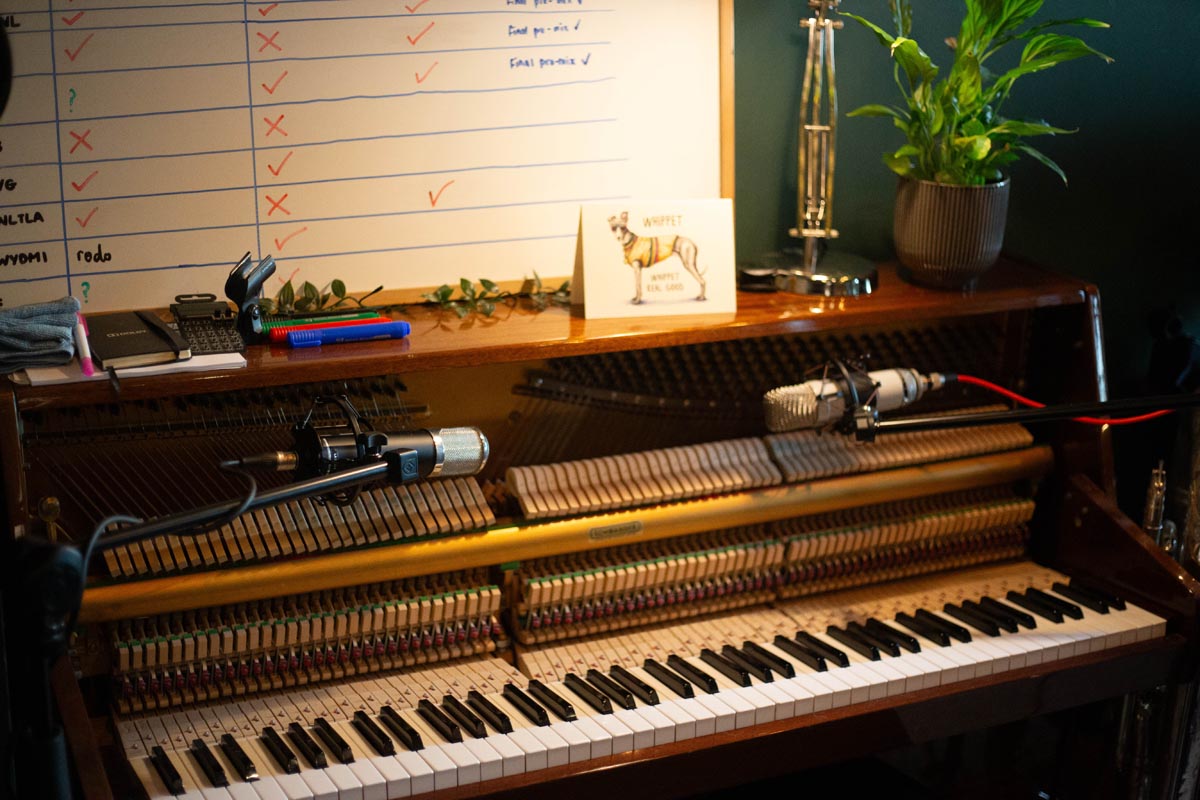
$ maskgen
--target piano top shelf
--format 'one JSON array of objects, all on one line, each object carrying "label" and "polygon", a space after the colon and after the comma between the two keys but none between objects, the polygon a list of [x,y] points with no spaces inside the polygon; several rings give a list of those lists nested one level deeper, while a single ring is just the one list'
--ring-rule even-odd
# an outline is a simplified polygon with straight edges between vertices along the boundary
[{"label": "piano top shelf", "polygon": [[1088,284],[1019,262],[1004,260],[983,276],[973,291],[928,290],[905,282],[898,276],[895,263],[880,265],[880,287],[872,295],[847,299],[777,293],[739,293],[737,314],[682,316],[665,318],[585,320],[562,306],[538,312],[524,308],[499,308],[493,318],[460,318],[427,305],[410,305],[398,316],[412,323],[412,333],[405,339],[295,350],[282,346],[250,346],[245,369],[174,374],[122,380],[119,398],[107,382],[12,388],[20,411],[216,392],[262,387],[513,362],[858,327],[911,318],[932,319],[970,316],[1084,303],[1093,290]]}]

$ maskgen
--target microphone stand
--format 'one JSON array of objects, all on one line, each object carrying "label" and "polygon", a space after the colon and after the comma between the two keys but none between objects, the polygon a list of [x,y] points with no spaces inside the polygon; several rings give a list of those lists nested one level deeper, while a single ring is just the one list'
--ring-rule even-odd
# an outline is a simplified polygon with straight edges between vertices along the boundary
[{"label": "microphone stand", "polygon": [[996,411],[959,413],[880,420],[878,411],[867,404],[851,411],[838,424],[854,434],[858,441],[873,441],[878,432],[896,433],[976,426],[995,424],[1067,420],[1076,417],[1131,412],[1146,412],[1194,406],[1200,406],[1200,393],[1067,404],[1037,408],[1018,408]]},{"label": "microphone stand", "polygon": [[[26,662],[30,666],[23,695],[27,721],[19,735],[14,730],[14,738],[32,766],[24,775],[17,774],[18,796],[72,800],[74,795],[66,739],[51,683],[52,669],[67,654],[73,626],[82,602],[81,587],[86,567],[80,548],[26,535],[17,541],[11,579],[5,582],[13,591],[9,595],[22,597],[22,605],[36,613],[13,614],[14,639],[35,651]],[[240,509],[242,513],[294,499],[331,494],[343,488],[356,487],[384,477],[400,484],[420,478],[417,451],[400,449],[347,469],[302,480],[258,494],[248,503],[236,500],[220,502],[135,524],[98,540],[95,545],[101,551],[157,536],[194,530],[211,524]]]}]

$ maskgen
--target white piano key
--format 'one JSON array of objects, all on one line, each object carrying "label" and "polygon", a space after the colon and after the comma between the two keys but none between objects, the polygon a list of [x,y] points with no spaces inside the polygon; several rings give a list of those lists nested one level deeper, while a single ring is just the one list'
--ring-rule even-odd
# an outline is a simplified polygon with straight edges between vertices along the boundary
[{"label": "white piano key", "polygon": [[568,745],[568,757],[570,764],[591,759],[591,739],[575,726],[574,722],[560,721],[552,722],[549,729],[559,735]]},{"label": "white piano key", "polygon": [[596,724],[603,728],[609,738],[609,747],[613,755],[634,750],[634,733],[624,722],[611,715],[600,715],[591,719]]},{"label": "white piano key", "polygon": [[433,768],[417,754],[400,747],[394,758],[409,776],[409,784],[412,796],[418,795],[435,790],[435,774]]},{"label": "white piano key", "polygon": [[725,702],[721,698],[699,691],[694,698],[680,700],[679,702],[693,702],[702,707],[713,714],[715,731],[719,733],[734,730],[737,726],[737,713],[731,705]]},{"label": "white piano key", "polygon": [[654,731],[654,744],[659,745],[673,743],[677,738],[676,722],[654,706],[643,706],[626,711],[636,714],[653,727]]},{"label": "white piano key", "polygon": [[541,739],[533,735],[528,728],[514,727],[513,731],[507,737],[524,752],[526,771],[530,772],[545,769],[549,766],[548,759],[549,748]]},{"label": "white piano key", "polygon": [[487,736],[478,741],[485,742],[496,752],[500,759],[502,775],[509,776],[523,774],[526,770],[526,753],[508,735],[496,733]]},{"label": "white piano key", "polygon": [[645,718],[633,711],[625,709],[619,709],[612,714],[616,719],[626,725],[633,732],[633,750],[637,750],[650,747],[655,744],[655,729]]},{"label": "white piano key", "polygon": [[612,715],[600,715],[596,717],[580,717],[574,724],[589,740],[590,744],[591,758],[597,758],[611,756],[613,752],[612,747],[612,737],[606,729],[599,724],[599,718]]},{"label": "white piano key", "polygon": [[504,777],[504,760],[500,753],[484,739],[477,739],[464,734],[463,746],[478,759],[480,767],[480,781],[486,781]]}]

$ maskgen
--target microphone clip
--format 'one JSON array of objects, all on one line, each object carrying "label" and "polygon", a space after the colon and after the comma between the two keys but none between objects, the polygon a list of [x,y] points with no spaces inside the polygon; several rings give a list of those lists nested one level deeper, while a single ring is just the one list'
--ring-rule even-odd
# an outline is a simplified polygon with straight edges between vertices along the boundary
[{"label": "microphone clip", "polygon": [[[409,449],[393,449],[383,454],[383,449],[389,442],[386,434],[372,429],[371,422],[356,410],[345,395],[315,397],[312,406],[304,419],[293,427],[296,451],[302,455],[301,468],[312,474],[327,474],[345,466],[358,465],[373,459],[383,459],[388,465],[387,478],[396,482],[411,482],[420,476],[417,451]],[[341,413],[343,421],[341,425],[319,427],[313,424],[313,418],[318,408],[327,404],[334,404]],[[330,499],[337,505],[344,506],[353,503],[361,493],[361,485],[356,485],[351,493],[342,492],[316,497],[319,503]]]}]

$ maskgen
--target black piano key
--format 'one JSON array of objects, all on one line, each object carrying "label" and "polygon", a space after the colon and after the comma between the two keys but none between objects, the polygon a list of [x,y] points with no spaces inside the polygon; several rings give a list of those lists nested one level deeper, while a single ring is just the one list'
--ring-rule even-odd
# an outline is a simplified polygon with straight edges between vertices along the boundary
[{"label": "black piano key", "polygon": [[833,663],[840,667],[849,667],[850,661],[845,652],[819,639],[805,631],[798,631],[794,637],[797,642],[820,655],[828,661]]},{"label": "black piano key", "polygon": [[220,737],[219,746],[244,782],[254,781],[259,779],[256,767],[240,745],[231,734],[225,733]]},{"label": "black piano key", "polygon": [[351,721],[354,728],[368,743],[375,752],[381,756],[395,755],[396,751],[393,741],[388,736],[363,710],[356,710]]},{"label": "black piano key", "polygon": [[442,709],[458,723],[461,729],[465,731],[474,738],[484,738],[487,734],[483,721],[463,703],[451,694],[445,694],[442,700]]},{"label": "black piano key", "polygon": [[1036,599],[1011,590],[1006,593],[1006,598],[1014,604],[1030,612],[1050,621],[1057,623],[1063,623],[1063,616],[1061,611]]},{"label": "black piano key", "polygon": [[747,687],[751,685],[749,673],[734,663],[709,648],[702,648],[700,655],[701,660],[723,674],[739,686]]},{"label": "black piano key", "polygon": [[1054,582],[1051,587],[1054,593],[1075,602],[1101,614],[1109,613],[1108,604],[1088,593],[1080,591],[1076,588],[1060,582]]},{"label": "black piano key", "polygon": [[768,650],[755,642],[749,641],[744,641],[742,651],[747,657],[752,658],[787,678],[795,678],[795,669],[791,663]]},{"label": "black piano key", "polygon": [[882,637],[913,653],[920,653],[920,645],[916,638],[893,627],[875,618],[868,618],[865,624],[865,628],[877,636]]},{"label": "black piano key", "polygon": [[514,732],[510,717],[476,690],[469,690],[467,700],[468,705],[477,713],[497,732],[501,734],[506,734]]},{"label": "black piano key", "polygon": [[643,661],[643,668],[656,679],[680,697],[691,698],[695,697],[694,689],[691,683],[685,678],[653,659],[648,658]]},{"label": "black piano key", "polygon": [[901,653],[898,643],[885,636],[879,634],[856,622],[849,622],[845,627],[848,632],[875,645],[878,650],[893,657],[899,657]]},{"label": "black piano key", "polygon": [[567,673],[564,678],[563,684],[597,711],[607,714],[613,713],[610,699],[583,679],[574,673]]},{"label": "black piano key", "polygon": [[782,635],[777,635],[774,640],[774,645],[819,673],[828,669],[828,668],[824,657],[801,644]]},{"label": "black piano key", "polygon": [[610,701],[628,710],[636,707],[633,694],[626,688],[594,668],[589,668],[586,674],[586,680],[609,697]]},{"label": "black piano key", "polygon": [[1033,616],[1026,612],[1010,605],[1001,602],[986,596],[981,598],[979,602],[981,606],[991,609],[999,613],[1005,613],[1012,617],[1019,625],[1028,629],[1036,629],[1036,621]]},{"label": "black piano key", "polygon": [[164,749],[160,746],[155,745],[151,748],[150,761],[166,787],[173,794],[178,795],[183,794],[184,790],[181,776]]},{"label": "black piano key", "polygon": [[313,728],[318,738],[322,740],[334,756],[343,764],[354,763],[353,753],[349,745],[343,738],[324,717],[317,717],[314,721]]},{"label": "black piano key", "polygon": [[943,612],[987,635],[993,637],[999,636],[1000,628],[996,623],[987,617],[965,608],[947,602],[943,607]]},{"label": "black piano key", "polygon": [[316,769],[325,769],[328,765],[325,754],[302,726],[296,722],[291,722],[288,729],[288,738],[293,743],[310,766]]},{"label": "black piano key", "polygon": [[439,708],[425,697],[418,701],[417,710],[418,714],[427,722],[448,742],[454,743],[462,742],[462,733],[458,725],[452,720]]},{"label": "black piano key", "polygon": [[418,751],[423,749],[423,741],[419,732],[390,706],[385,705],[380,708],[379,715],[384,724],[396,739],[410,751]]},{"label": "black piano key", "polygon": [[1083,613],[1081,608],[1075,604],[1053,595],[1031,587],[1025,590],[1025,595],[1033,598],[1048,606],[1056,608],[1064,615],[1078,620],[1083,618]]},{"label": "black piano key", "polygon": [[299,763],[296,756],[272,726],[268,726],[263,728],[260,738],[268,752],[284,772],[288,774],[297,774],[299,770]]},{"label": "black piano key", "polygon": [[747,656],[737,648],[731,645],[723,645],[721,653],[726,659],[745,672],[763,682],[774,682],[773,671],[767,666]]},{"label": "black piano key", "polygon": [[693,684],[699,685],[706,693],[714,694],[720,690],[715,679],[703,670],[675,654],[669,654],[668,659],[668,665]]},{"label": "black piano key", "polygon": [[894,617],[897,623],[942,647],[950,646],[950,637],[948,632],[942,628],[922,619],[900,612]]},{"label": "black piano key", "polygon": [[990,620],[1002,629],[1008,632],[1013,633],[1017,632],[1018,626],[1016,619],[1010,615],[990,608],[985,607],[979,603],[969,600],[965,600],[961,603],[961,607],[982,617]]},{"label": "black piano key", "polygon": [[1110,608],[1114,608],[1118,610],[1126,610],[1126,604],[1123,599],[1105,590],[1088,580],[1073,577],[1069,579],[1069,585],[1078,590],[1090,594],[1106,603]]},{"label": "black piano key", "polygon": [[568,700],[547,686],[539,680],[533,678],[528,685],[528,690],[538,702],[542,703],[563,721],[574,721],[577,717],[574,707]]},{"label": "black piano key", "polygon": [[192,740],[190,751],[213,787],[225,787],[229,785],[229,781],[224,769],[219,763],[206,744],[200,738]]},{"label": "black piano key", "polygon": [[610,677],[641,700],[644,704],[651,705],[659,704],[659,698],[656,690],[621,665],[613,664],[610,668]]},{"label": "black piano key", "polygon": [[825,630],[827,635],[862,655],[870,660],[880,660],[880,654],[877,646],[864,638],[850,631],[831,625]]},{"label": "black piano key", "polygon": [[966,644],[972,640],[971,633],[964,627],[942,617],[940,617],[924,609],[918,609],[913,613],[917,618],[942,630],[951,637]]},{"label": "black piano key", "polygon": [[503,696],[531,722],[539,726],[546,726],[550,724],[547,712],[523,691],[512,683],[506,683],[502,690]]}]

